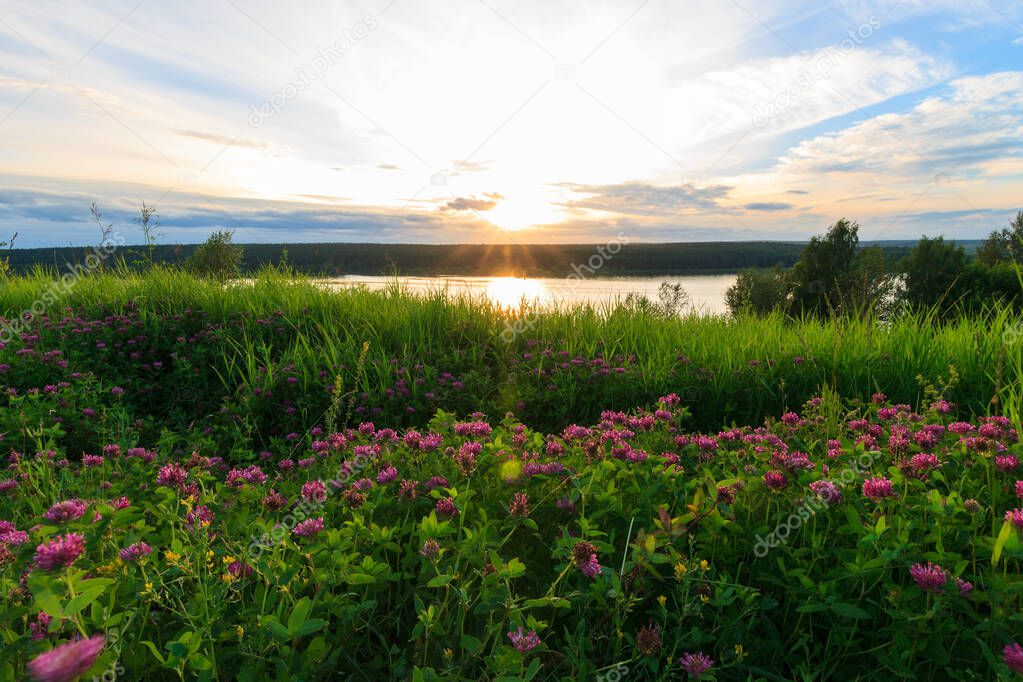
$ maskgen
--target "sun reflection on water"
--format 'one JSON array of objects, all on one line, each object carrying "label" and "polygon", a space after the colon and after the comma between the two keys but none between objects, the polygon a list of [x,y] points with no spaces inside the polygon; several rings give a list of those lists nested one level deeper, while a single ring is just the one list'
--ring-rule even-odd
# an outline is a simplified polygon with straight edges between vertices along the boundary
[{"label": "sun reflection on water", "polygon": [[500,306],[510,308],[518,308],[523,302],[530,303],[547,303],[551,293],[543,282],[533,279],[509,277],[492,278],[487,281],[484,293],[487,298]]}]

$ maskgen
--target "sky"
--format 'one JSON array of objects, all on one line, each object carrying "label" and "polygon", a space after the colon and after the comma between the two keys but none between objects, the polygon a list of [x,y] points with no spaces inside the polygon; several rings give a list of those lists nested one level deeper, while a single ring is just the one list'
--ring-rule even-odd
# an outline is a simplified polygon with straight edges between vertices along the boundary
[{"label": "sky", "polygon": [[845,216],[861,223],[861,239],[978,238],[1004,226],[1023,205],[1023,6],[1017,0],[576,0],[382,0],[286,3],[257,0],[109,0],[103,3],[0,0],[0,242],[16,231],[19,248],[97,244],[101,231],[89,214],[93,201],[124,242],[139,243],[142,235],[133,219],[142,201],[158,209],[160,243],[197,243],[219,228],[234,230],[236,242],[597,243],[627,236],[631,241],[804,240]]}]

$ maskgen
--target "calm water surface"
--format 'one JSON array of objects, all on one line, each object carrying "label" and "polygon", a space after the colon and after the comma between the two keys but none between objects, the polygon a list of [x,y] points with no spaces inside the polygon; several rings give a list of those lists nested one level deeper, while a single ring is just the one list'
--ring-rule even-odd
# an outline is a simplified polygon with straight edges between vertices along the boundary
[{"label": "calm water surface", "polygon": [[[737,280],[735,274],[702,276],[664,277],[590,278],[585,279],[439,276],[435,277],[401,277],[397,280],[411,291],[419,293],[442,291],[453,297],[464,295],[476,297],[483,296],[502,306],[516,307],[525,302],[547,305],[568,306],[582,304],[604,305],[622,300],[631,293],[645,296],[653,301],[658,301],[658,289],[662,281],[681,284],[689,295],[696,310],[704,314],[723,314],[727,312],[724,300],[725,290]],[[394,277],[348,276],[323,280],[330,287],[364,286],[370,289],[381,289],[394,284]]]}]

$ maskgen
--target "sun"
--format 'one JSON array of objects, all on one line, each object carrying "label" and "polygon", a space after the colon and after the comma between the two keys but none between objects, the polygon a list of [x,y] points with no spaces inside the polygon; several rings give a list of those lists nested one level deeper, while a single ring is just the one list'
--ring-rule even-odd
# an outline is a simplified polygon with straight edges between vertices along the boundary
[{"label": "sun", "polygon": [[504,195],[494,208],[484,214],[485,218],[501,229],[511,231],[522,231],[540,225],[558,223],[562,218],[559,209],[552,201],[552,197],[540,189],[530,191],[518,191]]}]

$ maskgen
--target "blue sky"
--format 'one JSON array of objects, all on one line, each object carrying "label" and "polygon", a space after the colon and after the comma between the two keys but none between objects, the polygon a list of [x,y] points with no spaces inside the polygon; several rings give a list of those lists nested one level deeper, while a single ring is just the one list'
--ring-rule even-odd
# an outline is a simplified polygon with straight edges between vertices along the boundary
[{"label": "blue sky", "polygon": [[924,233],[968,240],[1002,227],[1023,203],[1023,4],[1006,0],[780,0],[606,1],[416,0],[280,3],[245,0],[16,3],[4,0],[0,11],[0,236],[17,232],[20,247],[96,243],[100,231],[88,218],[93,200],[128,243],[140,241],[131,217],[142,200],[159,207],[163,243],[200,242],[213,228],[232,228],[238,241],[549,242],[599,242],[622,231],[635,241],[804,239],[844,216],[860,221],[863,239],[915,238]]}]

